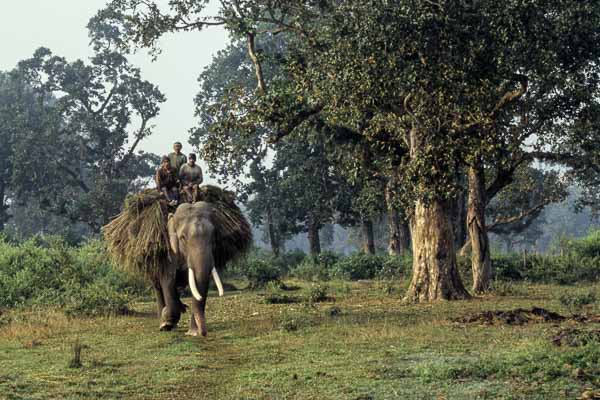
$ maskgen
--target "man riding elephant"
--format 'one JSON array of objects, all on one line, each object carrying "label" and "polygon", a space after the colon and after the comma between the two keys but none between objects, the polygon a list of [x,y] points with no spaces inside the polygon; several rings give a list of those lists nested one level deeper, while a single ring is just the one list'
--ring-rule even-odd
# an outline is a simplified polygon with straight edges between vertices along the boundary
[{"label": "man riding elephant", "polygon": [[187,202],[192,203],[198,200],[198,190],[199,186],[203,181],[203,175],[201,167],[196,164],[196,154],[190,153],[188,158],[188,162],[182,166],[179,172],[179,176],[183,191],[185,194]]},{"label": "man riding elephant", "polygon": [[181,142],[175,142],[173,145],[173,152],[169,153],[168,158],[169,158],[171,167],[176,170],[176,174],[178,174],[182,166],[187,163],[187,158],[182,152],[182,146]]},{"label": "man riding elephant", "polygon": [[177,205],[179,201],[179,182],[176,171],[171,167],[169,157],[163,155],[160,167],[156,170],[155,180],[156,186],[159,192],[163,194],[171,206]]}]

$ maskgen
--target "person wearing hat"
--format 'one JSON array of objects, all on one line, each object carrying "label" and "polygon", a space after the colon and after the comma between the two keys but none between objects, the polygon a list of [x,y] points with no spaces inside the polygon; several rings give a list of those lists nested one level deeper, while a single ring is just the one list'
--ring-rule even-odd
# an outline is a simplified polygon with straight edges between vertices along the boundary
[{"label": "person wearing hat", "polygon": [[178,204],[179,196],[179,181],[175,169],[170,166],[170,158],[167,156],[163,156],[162,158],[160,167],[156,171],[155,179],[158,191],[162,192],[171,206],[175,206]]},{"label": "person wearing hat", "polygon": [[192,203],[197,200],[198,194],[198,189],[203,180],[203,175],[201,167],[196,164],[196,154],[190,153],[188,158],[188,162],[182,166],[179,172],[179,176],[181,181],[183,190],[189,203]]},{"label": "person wearing hat", "polygon": [[176,174],[178,174],[182,166],[187,163],[187,159],[185,155],[181,152],[182,148],[181,142],[175,142],[173,146],[173,152],[168,155],[170,162],[171,167],[176,170]]}]

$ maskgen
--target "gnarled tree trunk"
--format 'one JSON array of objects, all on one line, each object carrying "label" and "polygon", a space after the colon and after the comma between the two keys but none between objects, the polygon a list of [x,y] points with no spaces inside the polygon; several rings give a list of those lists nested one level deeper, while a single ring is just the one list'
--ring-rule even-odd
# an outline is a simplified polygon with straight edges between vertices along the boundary
[{"label": "gnarled tree trunk", "polygon": [[413,269],[413,277],[405,299],[412,302],[423,302],[441,300],[447,300],[466,299],[470,297],[463,284],[457,269],[455,252],[453,227],[450,214],[450,208],[436,200],[426,204],[417,200],[412,221]]},{"label": "gnarled tree trunk", "polygon": [[375,246],[374,237],[373,222],[369,219],[363,218],[361,223],[362,239],[362,249],[364,253],[374,255],[375,253]]},{"label": "gnarled tree trunk", "polygon": [[484,169],[481,159],[478,159],[474,165],[468,168],[469,191],[468,198],[467,226],[470,240],[473,282],[473,292],[478,293],[485,292],[489,287],[492,274],[492,270],[489,239],[485,221],[485,209],[486,201]]}]

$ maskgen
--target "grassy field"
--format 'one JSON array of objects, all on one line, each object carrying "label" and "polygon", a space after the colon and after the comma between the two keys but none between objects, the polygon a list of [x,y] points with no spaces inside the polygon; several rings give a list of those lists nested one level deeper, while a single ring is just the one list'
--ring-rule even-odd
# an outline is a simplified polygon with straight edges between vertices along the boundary
[{"label": "grassy field", "polygon": [[[542,307],[569,317],[574,310],[566,308],[558,298],[599,291],[600,286],[563,287],[559,286],[514,284],[504,288],[502,293],[467,301],[420,305],[406,305],[401,302],[402,287],[377,282],[329,283],[328,301],[316,303],[302,301],[310,294],[310,283],[286,282],[299,288],[280,293],[300,302],[287,304],[269,304],[264,291],[230,291],[222,298],[210,297],[207,310],[209,335],[206,339],[185,337],[189,315],[185,315],[176,332],[160,333],[152,302],[135,303],[132,315],[89,319],[68,319],[59,311],[35,310],[10,311],[0,317],[0,398],[11,399],[188,399],[533,399],[590,398],[600,387],[600,344],[590,334],[578,335],[588,344],[573,343],[557,346],[550,340],[561,331],[577,329],[590,332],[600,329],[599,322],[533,322],[520,325],[456,321],[484,311]],[[598,302],[577,311],[599,316]],[[74,347],[81,348],[81,363],[74,359]]]}]

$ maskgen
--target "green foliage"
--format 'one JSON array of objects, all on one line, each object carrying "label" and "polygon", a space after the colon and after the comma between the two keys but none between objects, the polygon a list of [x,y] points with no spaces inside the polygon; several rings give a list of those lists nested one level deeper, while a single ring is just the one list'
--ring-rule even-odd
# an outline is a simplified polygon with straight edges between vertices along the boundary
[{"label": "green foliage", "polygon": [[567,294],[566,293],[562,295],[559,298],[560,303],[571,310],[575,310],[580,311],[583,307],[588,305],[595,304],[597,300],[597,294],[593,291],[583,293]]},{"label": "green foliage", "polygon": [[582,257],[596,258],[600,258],[600,230],[594,230],[585,237],[568,241],[567,246],[567,251],[578,255]]},{"label": "green foliage", "polygon": [[318,281],[330,279],[330,275],[328,271],[325,266],[316,261],[312,258],[306,257],[303,261],[290,271],[290,274],[295,277],[300,279],[309,281],[316,280]]},{"label": "green foliage", "polygon": [[17,68],[10,74],[13,83],[0,81],[0,85],[8,85],[10,105],[3,105],[2,96],[4,89],[0,89],[0,125],[12,126],[15,131],[6,143],[11,162],[10,176],[0,176],[2,191],[10,189],[10,199],[21,202],[33,202],[46,214],[81,222],[96,231],[118,212],[126,195],[144,183],[153,173],[158,156],[140,151],[137,147],[141,140],[153,133],[151,122],[159,113],[159,105],[166,100],[155,85],[142,79],[140,70],[132,66],[121,53],[109,51],[99,51],[86,62],[81,60],[71,61],[56,55],[46,48],[40,48],[28,59],[20,61]]},{"label": "green foliage", "polygon": [[407,270],[407,263],[408,259],[393,257],[363,254],[365,253],[358,253],[344,258],[334,264],[331,270],[331,276],[340,279],[346,279],[351,280],[399,277]]},{"label": "green foliage", "polygon": [[501,280],[495,280],[491,282],[490,287],[491,292],[498,296],[511,296],[515,297],[522,296],[527,296],[528,292],[527,288],[520,286],[514,282]]},{"label": "green foliage", "polygon": [[19,244],[11,244],[0,240],[0,307],[4,308],[35,305],[44,306],[58,306],[71,315],[91,315],[120,314],[126,312],[127,306],[134,296],[144,292],[144,285],[135,279],[113,268],[101,243],[92,241],[80,247],[70,247],[61,238],[49,237],[44,239],[35,238]]},{"label": "green foliage", "polygon": [[329,289],[328,285],[324,284],[315,284],[310,287],[308,291],[306,300],[310,304],[321,302],[325,301],[329,299],[328,294]]},{"label": "green foliage", "polygon": [[236,272],[243,277],[248,280],[249,287],[253,289],[263,287],[270,282],[279,280],[282,271],[268,259],[262,259],[255,256],[257,255],[251,255],[245,259],[238,261],[237,264],[234,268],[234,273]]}]

